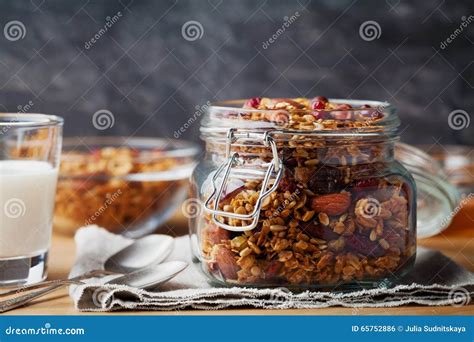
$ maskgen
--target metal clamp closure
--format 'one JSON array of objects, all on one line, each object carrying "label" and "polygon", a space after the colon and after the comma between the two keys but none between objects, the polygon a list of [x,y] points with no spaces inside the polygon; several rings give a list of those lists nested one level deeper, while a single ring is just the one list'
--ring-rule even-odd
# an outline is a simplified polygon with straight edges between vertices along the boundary
[{"label": "metal clamp closure", "polygon": [[[226,160],[218,168],[212,178],[212,184],[213,190],[211,194],[204,203],[205,210],[212,214],[212,221],[220,227],[230,231],[241,232],[253,229],[257,226],[263,201],[267,197],[277,188],[283,174],[283,167],[282,162],[279,158],[276,144],[269,131],[264,133],[248,132],[238,132],[232,128],[227,132]],[[250,139],[263,142],[264,146],[271,148],[273,159],[269,164],[262,183],[259,196],[254,206],[253,212],[248,214],[238,214],[219,210],[219,203],[225,189],[232,167],[237,164],[238,156],[237,152],[231,153],[232,142],[234,143],[239,139]],[[231,219],[252,220],[248,225],[242,226],[232,226],[218,220],[217,216]],[[274,172],[276,172],[274,183],[268,188],[271,179]],[[218,186],[216,181],[223,175],[221,184]]]}]

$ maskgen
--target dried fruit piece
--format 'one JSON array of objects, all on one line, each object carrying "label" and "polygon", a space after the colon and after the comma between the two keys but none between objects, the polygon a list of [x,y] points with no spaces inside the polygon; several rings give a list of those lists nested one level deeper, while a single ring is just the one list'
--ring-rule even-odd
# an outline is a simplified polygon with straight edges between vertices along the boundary
[{"label": "dried fruit piece", "polygon": [[345,246],[351,250],[367,256],[378,257],[385,255],[386,251],[376,242],[372,242],[368,237],[358,234],[353,235],[345,237]]},{"label": "dried fruit piece", "polygon": [[280,261],[276,260],[274,260],[270,262],[265,272],[266,278],[273,278],[277,277],[283,265]]},{"label": "dried fruit piece", "polygon": [[296,191],[297,187],[296,183],[288,178],[284,178],[280,181],[279,185],[279,189],[283,192],[290,191],[288,192],[293,193]]},{"label": "dried fruit piece", "polygon": [[379,179],[375,178],[367,178],[365,179],[357,180],[353,182],[352,189],[357,192],[361,192],[374,189],[378,187]]},{"label": "dried fruit piece", "polygon": [[326,102],[319,101],[315,101],[317,102],[313,103],[312,108],[314,110],[321,110],[325,109],[326,104],[324,103]]},{"label": "dried fruit piece", "polygon": [[317,96],[312,99],[313,104],[315,102],[319,102],[328,103],[329,101],[326,97],[322,96]]},{"label": "dried fruit piece", "polygon": [[313,198],[311,205],[312,209],[317,212],[323,212],[330,216],[340,215],[347,211],[349,207],[351,202],[349,193],[339,193],[335,194],[331,194],[318,196]]},{"label": "dried fruit piece", "polygon": [[303,232],[314,238],[330,241],[328,240],[338,239],[339,235],[333,232],[331,228],[318,224],[314,221],[309,224],[302,227]]},{"label": "dried fruit piece", "polygon": [[309,181],[308,186],[312,191],[318,194],[327,194],[337,192],[343,184],[344,178],[344,174],[342,170],[336,167],[327,166],[323,166],[318,168]]},{"label": "dried fruit piece", "polygon": [[255,97],[250,99],[244,104],[244,108],[258,108],[260,104],[262,98],[260,97]]},{"label": "dried fruit piece", "polygon": [[239,270],[239,268],[232,252],[226,248],[222,246],[217,246],[217,250],[215,253],[215,258],[217,266],[220,271],[225,278],[226,279],[237,279],[237,273]]}]

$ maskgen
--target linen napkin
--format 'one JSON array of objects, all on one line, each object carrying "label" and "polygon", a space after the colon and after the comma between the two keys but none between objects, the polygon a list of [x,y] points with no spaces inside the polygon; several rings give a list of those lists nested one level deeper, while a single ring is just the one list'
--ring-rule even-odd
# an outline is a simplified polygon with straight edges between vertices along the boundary
[{"label": "linen napkin", "polygon": [[[249,307],[275,309],[302,308],[320,308],[334,306],[340,306],[357,308],[362,307],[393,307],[408,304],[431,305],[467,305],[474,294],[474,274],[461,267],[439,252],[419,247],[414,270],[396,286],[389,288],[380,287],[349,292],[321,292],[309,291],[294,293],[283,287],[270,289],[234,287],[212,287],[199,269],[199,265],[192,262],[189,237],[175,238],[174,249],[167,261],[177,260],[189,262],[189,266],[184,271],[168,282],[153,291],[148,291],[121,285],[102,284],[109,278],[87,280],[87,284],[70,287],[70,294],[74,301],[76,308],[82,311],[149,310],[210,309],[214,310],[234,307]],[[130,244],[132,240],[116,235],[96,226],[89,226],[79,229],[75,237],[77,248],[76,261],[69,276],[73,277],[94,269],[100,269],[108,257]]]}]

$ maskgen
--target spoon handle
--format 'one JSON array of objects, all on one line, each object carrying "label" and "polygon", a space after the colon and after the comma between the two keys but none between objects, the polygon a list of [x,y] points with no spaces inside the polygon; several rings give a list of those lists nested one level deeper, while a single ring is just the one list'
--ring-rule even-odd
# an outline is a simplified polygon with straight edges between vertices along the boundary
[{"label": "spoon handle", "polygon": [[25,294],[18,297],[6,300],[0,301],[0,312],[2,313],[16,308],[24,305],[30,302],[35,299],[46,295],[60,288],[64,285],[67,285],[67,282],[63,282],[52,286]]},{"label": "spoon handle", "polygon": [[42,288],[62,284],[66,285],[79,284],[81,280],[96,277],[107,275],[113,273],[103,270],[93,270],[72,278],[66,279],[54,280],[44,281],[39,283],[28,285],[23,286],[16,288],[0,292],[0,298],[9,296],[14,295],[18,295],[24,292],[27,292],[33,290]]}]

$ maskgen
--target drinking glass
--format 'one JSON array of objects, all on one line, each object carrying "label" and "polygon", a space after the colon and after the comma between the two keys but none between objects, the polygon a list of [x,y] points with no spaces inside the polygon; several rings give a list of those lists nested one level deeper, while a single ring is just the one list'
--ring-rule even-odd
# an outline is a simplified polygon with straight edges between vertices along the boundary
[{"label": "drinking glass", "polygon": [[48,253],[50,247],[54,204],[58,170],[62,141],[62,133],[63,119],[57,116],[40,114],[12,113],[0,113],[0,286],[6,286],[36,283],[46,278]]}]

